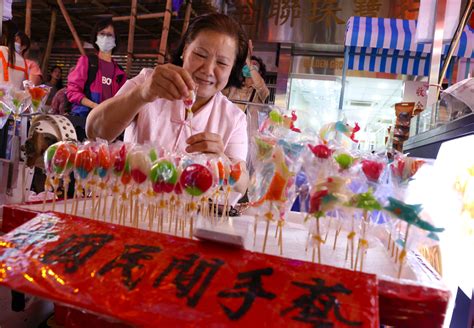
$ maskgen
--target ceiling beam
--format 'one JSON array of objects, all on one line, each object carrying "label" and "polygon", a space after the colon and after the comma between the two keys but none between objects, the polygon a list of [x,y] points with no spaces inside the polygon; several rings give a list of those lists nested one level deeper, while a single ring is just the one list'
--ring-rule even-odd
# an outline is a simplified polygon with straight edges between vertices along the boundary
[{"label": "ceiling beam", "polygon": [[[97,0],[92,0],[91,3],[95,5],[105,11],[108,12],[112,13],[115,16],[121,16],[121,14],[109,8],[99,1]],[[136,24],[135,28],[143,32],[145,32],[155,38],[158,38],[158,35],[147,29],[137,24]]]},{"label": "ceiling beam", "polygon": [[[142,5],[140,4],[139,3],[137,8],[146,13],[151,13],[151,11]],[[170,29],[178,35],[180,36],[181,34],[181,32],[171,24],[170,25]],[[171,23],[173,21],[172,19]],[[174,16],[174,11],[173,14]],[[177,14],[176,15],[177,17]]]}]

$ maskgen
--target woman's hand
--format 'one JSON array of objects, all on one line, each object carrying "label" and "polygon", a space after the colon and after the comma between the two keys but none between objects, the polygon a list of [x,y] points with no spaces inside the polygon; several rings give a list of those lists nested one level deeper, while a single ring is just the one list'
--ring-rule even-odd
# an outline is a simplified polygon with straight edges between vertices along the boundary
[{"label": "woman's hand", "polygon": [[223,156],[224,154],[224,145],[222,139],[222,137],[218,134],[207,132],[204,132],[193,135],[185,141],[188,143],[186,150],[189,154],[190,153],[196,152],[218,154],[216,155]]},{"label": "woman's hand", "polygon": [[251,39],[249,39],[248,44],[248,52],[246,60],[246,63],[249,68],[251,67],[251,58],[253,54],[253,44]]},{"label": "woman's hand", "polygon": [[151,102],[158,98],[163,98],[169,100],[179,100],[189,96],[190,90],[195,90],[195,84],[190,74],[181,67],[171,64],[165,64],[156,66],[151,77],[146,80],[144,84],[140,87],[141,97],[145,102]]}]

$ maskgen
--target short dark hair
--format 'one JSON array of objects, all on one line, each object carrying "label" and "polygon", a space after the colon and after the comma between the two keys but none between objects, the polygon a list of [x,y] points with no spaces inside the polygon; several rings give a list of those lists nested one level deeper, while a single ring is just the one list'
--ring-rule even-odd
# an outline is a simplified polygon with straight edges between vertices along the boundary
[{"label": "short dark hair", "polygon": [[267,71],[266,68],[266,66],[261,58],[256,56],[251,56],[251,60],[255,60],[259,65],[259,73],[264,80],[265,80]]},{"label": "short dark hair", "polygon": [[236,41],[237,51],[236,57],[226,88],[232,86],[239,88],[242,86],[243,82],[242,69],[246,61],[248,50],[248,40],[247,36],[240,25],[232,18],[226,15],[218,13],[211,13],[194,18],[181,40],[177,48],[173,54],[171,62],[178,66],[183,66],[183,60],[181,59],[185,46],[195,40],[199,33],[205,30],[209,30],[225,34],[231,37]]},{"label": "short dark hair", "polygon": [[21,50],[21,55],[24,57],[26,53],[29,49],[31,45],[31,42],[29,37],[24,32],[20,30],[16,34],[20,39],[21,46],[25,48]]},{"label": "short dark hair", "polygon": [[9,20],[7,21],[3,21],[2,24],[2,28],[1,45],[4,46],[8,47],[9,51],[9,59],[8,57],[9,64],[14,65],[15,63],[15,36],[18,30],[17,26],[13,21]]},{"label": "short dark hair", "polygon": [[96,43],[97,39],[97,36],[99,32],[109,26],[112,26],[114,30],[115,38],[115,43],[116,45],[112,51],[113,54],[119,47],[120,43],[120,38],[115,25],[111,17],[107,17],[100,20],[96,23],[94,27],[90,36],[90,41],[94,48],[98,51],[100,51],[100,50]]}]

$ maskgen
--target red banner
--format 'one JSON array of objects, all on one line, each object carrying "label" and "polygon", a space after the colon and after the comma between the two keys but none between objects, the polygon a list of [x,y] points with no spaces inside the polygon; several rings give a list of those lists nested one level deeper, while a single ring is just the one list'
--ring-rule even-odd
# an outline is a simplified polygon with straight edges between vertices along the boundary
[{"label": "red banner", "polygon": [[376,276],[327,266],[287,259],[206,243],[66,215],[42,214],[0,238],[0,284],[25,292],[83,309],[138,326],[202,326],[211,324],[223,326],[237,325],[306,326],[324,326],[331,323],[336,327],[378,327],[378,310],[377,281]]}]

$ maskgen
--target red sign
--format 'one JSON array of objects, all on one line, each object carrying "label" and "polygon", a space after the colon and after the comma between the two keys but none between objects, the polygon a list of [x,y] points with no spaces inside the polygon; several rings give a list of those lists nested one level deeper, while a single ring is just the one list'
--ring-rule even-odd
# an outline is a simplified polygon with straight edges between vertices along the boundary
[{"label": "red sign", "polygon": [[212,324],[224,326],[234,325],[317,326],[331,323],[338,327],[378,327],[378,301],[376,276],[322,265],[287,259],[206,243],[60,214],[42,214],[0,238],[0,284],[25,292],[83,309],[138,326],[202,326]]}]

